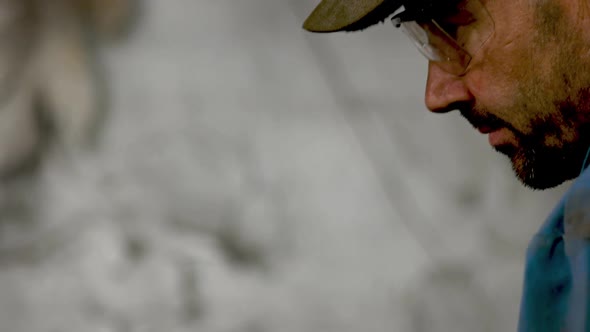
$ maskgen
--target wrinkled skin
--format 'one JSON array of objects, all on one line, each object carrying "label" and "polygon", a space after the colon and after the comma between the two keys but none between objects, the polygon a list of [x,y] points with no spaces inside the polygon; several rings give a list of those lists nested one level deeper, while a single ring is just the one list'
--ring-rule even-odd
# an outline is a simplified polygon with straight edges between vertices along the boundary
[{"label": "wrinkled skin", "polygon": [[501,128],[501,143],[493,147],[510,158],[516,175],[526,186],[536,189],[544,189],[556,186],[579,175],[590,141],[590,25],[588,4],[581,0],[488,0],[483,1],[495,23],[495,33],[474,56],[466,73],[460,76],[452,75],[444,71],[436,63],[430,62],[425,98],[427,107],[432,111],[442,113],[457,109],[475,127]]}]

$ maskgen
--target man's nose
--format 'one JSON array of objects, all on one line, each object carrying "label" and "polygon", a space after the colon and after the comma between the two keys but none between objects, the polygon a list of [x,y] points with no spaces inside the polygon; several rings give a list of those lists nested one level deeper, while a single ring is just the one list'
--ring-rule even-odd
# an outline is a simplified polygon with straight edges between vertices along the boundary
[{"label": "man's nose", "polygon": [[473,97],[465,83],[463,77],[452,74],[444,70],[434,62],[429,62],[429,67],[425,95],[425,102],[428,109],[433,112],[440,113],[445,113],[457,109],[457,105],[473,101]]}]

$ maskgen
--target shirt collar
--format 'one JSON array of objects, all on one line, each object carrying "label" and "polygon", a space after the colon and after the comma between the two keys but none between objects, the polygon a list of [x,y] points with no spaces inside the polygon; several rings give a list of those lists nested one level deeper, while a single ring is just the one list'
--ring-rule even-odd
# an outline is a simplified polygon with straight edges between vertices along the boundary
[{"label": "shirt collar", "polygon": [[583,162],[582,165],[580,173],[580,176],[588,166],[589,162],[590,150],[590,146],[587,151]]}]

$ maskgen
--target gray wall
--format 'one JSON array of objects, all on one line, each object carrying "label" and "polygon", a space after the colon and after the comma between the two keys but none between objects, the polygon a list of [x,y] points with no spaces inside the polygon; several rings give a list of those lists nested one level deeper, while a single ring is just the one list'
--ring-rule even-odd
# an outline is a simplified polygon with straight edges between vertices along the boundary
[{"label": "gray wall", "polygon": [[522,188],[512,174],[508,162],[489,147],[486,138],[473,130],[458,114],[433,115],[422,106],[427,63],[404,36],[387,23],[359,34],[312,35],[299,28],[315,0],[215,0],[145,0],[139,25],[130,39],[102,51],[112,98],[97,148],[75,153],[51,152],[34,180],[20,180],[9,189],[30,198],[30,224],[17,226],[9,238],[17,244],[4,246],[0,268],[0,332],[54,331],[353,332],[410,331],[508,331],[516,328],[524,252],[527,242],[564,189],[536,193]]}]

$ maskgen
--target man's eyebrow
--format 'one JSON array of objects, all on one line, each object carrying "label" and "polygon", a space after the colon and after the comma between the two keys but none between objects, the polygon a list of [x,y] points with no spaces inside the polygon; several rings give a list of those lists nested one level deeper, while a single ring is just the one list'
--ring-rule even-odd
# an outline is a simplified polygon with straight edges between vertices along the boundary
[{"label": "man's eyebrow", "polygon": [[470,21],[471,22],[476,17],[471,11],[465,10],[457,10],[457,11],[453,13],[449,13],[448,15],[443,15],[438,19],[442,19],[445,23],[455,24],[459,24],[466,23],[466,21]]}]

